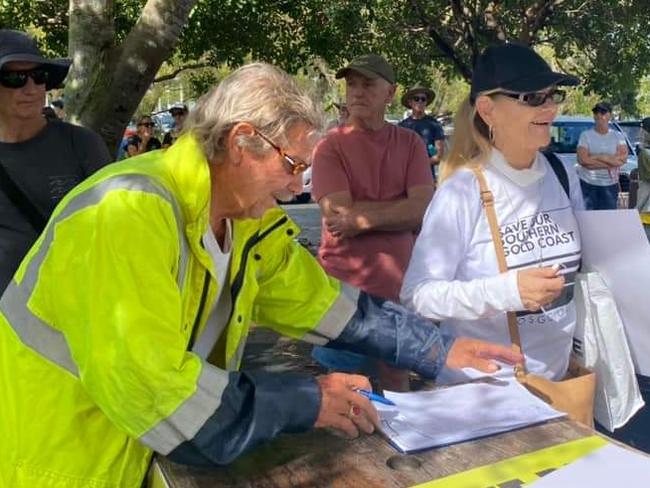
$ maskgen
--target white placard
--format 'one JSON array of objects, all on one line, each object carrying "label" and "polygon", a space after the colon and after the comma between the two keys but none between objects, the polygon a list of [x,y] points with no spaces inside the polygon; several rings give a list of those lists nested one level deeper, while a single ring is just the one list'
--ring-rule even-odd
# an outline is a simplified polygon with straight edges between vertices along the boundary
[{"label": "white placard", "polygon": [[624,325],[637,374],[650,376],[650,247],[637,211],[629,208],[629,210],[578,211],[576,215],[580,230],[582,246],[583,271],[599,271],[611,290]]}]

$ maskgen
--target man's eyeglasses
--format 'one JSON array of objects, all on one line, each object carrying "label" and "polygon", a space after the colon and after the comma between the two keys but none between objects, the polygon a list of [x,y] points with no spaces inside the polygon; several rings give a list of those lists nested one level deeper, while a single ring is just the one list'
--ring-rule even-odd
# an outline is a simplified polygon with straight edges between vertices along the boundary
[{"label": "man's eyeglasses", "polygon": [[537,107],[543,105],[547,99],[551,99],[553,103],[558,104],[562,103],[566,98],[566,91],[558,89],[553,89],[553,90],[541,92],[518,93],[504,92],[498,92],[495,94],[503,95],[512,98],[517,99],[518,101],[531,107]]},{"label": "man's eyeglasses", "polygon": [[297,157],[288,155],[276,144],[258,130],[256,128],[256,134],[266,142],[278,152],[283,159],[283,161],[285,164],[285,168],[289,174],[296,175],[301,173],[308,169],[311,165],[303,160]]},{"label": "man's eyeglasses", "polygon": [[425,102],[427,101],[427,97],[425,96],[415,96],[411,97],[411,100],[417,102]]},{"label": "man's eyeglasses", "polygon": [[138,127],[143,126],[148,128],[152,128],[156,126],[155,125],[153,122],[142,122],[137,124]]},{"label": "man's eyeglasses", "polygon": [[22,88],[27,84],[28,78],[31,78],[36,85],[43,85],[49,80],[49,73],[46,69],[40,68],[36,68],[31,70],[13,71],[0,71],[0,85],[6,88],[15,89]]}]

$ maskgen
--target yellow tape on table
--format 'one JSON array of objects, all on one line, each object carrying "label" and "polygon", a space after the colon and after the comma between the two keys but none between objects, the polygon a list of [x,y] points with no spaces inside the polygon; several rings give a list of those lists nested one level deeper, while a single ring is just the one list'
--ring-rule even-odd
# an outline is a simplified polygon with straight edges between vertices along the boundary
[{"label": "yellow tape on table", "polygon": [[542,476],[571,462],[609,443],[604,438],[594,435],[518,456],[493,464],[466,471],[440,479],[420,484],[411,488],[488,488],[505,487],[512,488],[525,485],[537,480]]}]

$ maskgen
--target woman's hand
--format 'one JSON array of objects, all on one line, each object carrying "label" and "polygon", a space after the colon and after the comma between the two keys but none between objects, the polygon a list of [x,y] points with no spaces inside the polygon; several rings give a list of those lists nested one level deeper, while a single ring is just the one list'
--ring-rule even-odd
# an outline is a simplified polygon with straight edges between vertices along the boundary
[{"label": "woman's hand", "polygon": [[367,378],[363,376],[340,373],[333,373],[317,378],[321,391],[321,404],[319,414],[314,427],[329,427],[343,432],[353,439],[359,435],[359,430],[369,434],[373,432],[375,427],[379,425],[379,417],[375,408],[367,398],[358,393],[354,389],[373,390]]},{"label": "woman's hand", "polygon": [[564,276],[557,276],[557,269],[550,267],[542,268],[531,268],[518,271],[517,276],[517,280],[518,288],[521,300],[525,308],[530,311],[537,311],[542,307],[551,303],[561,294],[565,281]]},{"label": "woman's hand", "polygon": [[504,363],[515,365],[524,363],[524,356],[520,353],[514,351],[511,347],[502,345],[464,337],[460,337],[455,339],[448,353],[445,364],[448,368],[455,369],[460,369],[466,367],[470,367],[486,373],[493,373],[499,370],[500,366],[494,362],[495,360]]}]

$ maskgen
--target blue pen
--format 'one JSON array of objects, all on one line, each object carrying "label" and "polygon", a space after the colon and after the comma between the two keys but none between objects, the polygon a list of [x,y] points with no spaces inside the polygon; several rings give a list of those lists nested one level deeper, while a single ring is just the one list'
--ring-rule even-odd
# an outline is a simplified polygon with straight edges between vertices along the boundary
[{"label": "blue pen", "polygon": [[355,389],[356,392],[364,396],[370,400],[376,402],[392,406],[397,406],[394,402],[380,395],[367,390],[361,389]]}]

